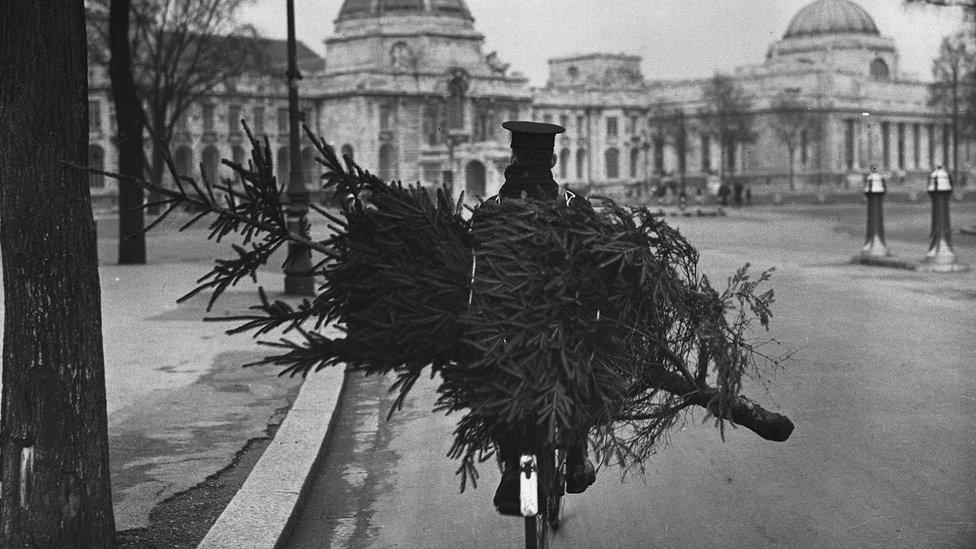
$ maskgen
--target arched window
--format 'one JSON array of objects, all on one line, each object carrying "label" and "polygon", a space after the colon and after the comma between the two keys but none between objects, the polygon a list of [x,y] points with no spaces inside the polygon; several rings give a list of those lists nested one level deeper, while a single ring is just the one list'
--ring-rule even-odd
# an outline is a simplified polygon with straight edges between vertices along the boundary
[{"label": "arched window", "polygon": [[664,173],[664,140],[659,136],[653,138],[654,169],[655,173],[660,174]]},{"label": "arched window", "polygon": [[246,154],[244,148],[238,145],[234,145],[231,150],[232,154],[232,161],[245,167],[247,167],[246,161],[247,163]]},{"label": "arched window", "polygon": [[454,72],[452,77],[448,84],[449,101],[448,106],[448,121],[450,129],[464,129],[464,108],[465,96],[468,89],[468,82],[466,74],[462,71],[458,70]]},{"label": "arched window", "polygon": [[486,190],[486,171],[483,163],[476,161],[470,161],[465,168],[465,193],[467,198],[472,199],[485,196]]},{"label": "arched window", "polygon": [[630,152],[630,178],[638,178],[638,167],[639,161],[640,151],[637,147],[633,147]]},{"label": "arched window", "polygon": [[341,156],[348,157],[352,160],[354,160],[354,151],[353,147],[349,144],[344,144],[341,148]]},{"label": "arched window", "polygon": [[619,153],[618,149],[612,147],[605,150],[605,174],[608,179],[615,179],[619,177]]},{"label": "arched window", "polygon": [[870,74],[872,78],[881,80],[888,79],[890,75],[889,67],[885,61],[881,58],[877,58],[870,64]]},{"label": "arched window", "polygon": [[192,149],[189,147],[184,145],[177,148],[174,158],[175,168],[178,176],[192,176],[194,169],[194,161]]},{"label": "arched window", "polygon": [[568,167],[571,154],[569,148],[564,148],[560,151],[559,158],[559,168],[560,178],[564,179],[568,177]]},{"label": "arched window", "polygon": [[[89,168],[100,170],[104,170],[104,150],[98,144],[89,146],[88,157],[88,164]],[[89,184],[91,188],[103,188],[105,185],[105,177],[101,174],[89,173]]]},{"label": "arched window", "polygon": [[396,157],[395,150],[391,144],[387,143],[380,146],[379,151],[379,178],[386,182],[393,180],[397,177],[396,170]]},{"label": "arched window", "polygon": [[584,179],[584,171],[586,160],[586,154],[585,149],[579,148],[576,153],[576,177],[579,181]]},{"label": "arched window", "polygon": [[319,165],[314,158],[314,152],[312,147],[306,147],[301,150],[302,168],[303,176],[306,183],[306,187],[318,188],[320,181],[320,177],[321,173],[319,169]]},{"label": "arched window", "polygon": [[218,171],[219,165],[219,153],[216,147],[212,145],[205,147],[202,153],[203,175],[210,184],[221,183]]},{"label": "arched window", "polygon": [[278,184],[283,188],[288,185],[290,178],[290,152],[288,147],[282,147],[278,149],[276,171],[277,172]]},{"label": "arched window", "polygon": [[441,110],[441,104],[432,102],[425,105],[423,111],[422,126],[423,138],[425,143],[430,146],[437,145],[441,140],[440,136]]},{"label": "arched window", "polygon": [[391,47],[390,54],[390,61],[391,65],[394,70],[405,70],[410,68],[413,63],[413,55],[411,49],[406,43],[401,41],[396,43]]}]

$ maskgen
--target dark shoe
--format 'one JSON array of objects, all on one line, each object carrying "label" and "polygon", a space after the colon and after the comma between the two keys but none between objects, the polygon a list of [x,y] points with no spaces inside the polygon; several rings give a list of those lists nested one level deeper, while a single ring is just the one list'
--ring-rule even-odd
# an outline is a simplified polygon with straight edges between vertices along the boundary
[{"label": "dark shoe", "polygon": [[502,474],[501,479],[494,496],[494,504],[498,512],[504,515],[521,516],[521,507],[519,495],[519,474],[518,467],[506,465]]},{"label": "dark shoe", "polygon": [[591,485],[595,482],[596,475],[594,465],[587,459],[573,462],[567,462],[566,469],[566,492],[572,494],[578,494],[583,492]]}]

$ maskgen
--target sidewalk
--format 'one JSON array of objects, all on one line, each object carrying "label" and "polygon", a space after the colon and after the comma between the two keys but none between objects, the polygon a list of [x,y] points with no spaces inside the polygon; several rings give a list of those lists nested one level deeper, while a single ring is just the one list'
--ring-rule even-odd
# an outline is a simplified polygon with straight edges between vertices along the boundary
[{"label": "sidewalk", "polygon": [[[116,266],[115,218],[99,218],[100,277],[111,473],[117,531],[145,527],[152,507],[174,494],[188,489],[229,465],[248,440],[265,436],[269,421],[293,403],[302,379],[277,376],[278,371],[269,367],[241,368],[242,364],[261,358],[265,353],[248,334],[229,336],[224,333],[232,324],[201,321],[205,315],[215,317],[240,313],[257,301],[257,286],[247,281],[226,293],[209,314],[205,311],[209,293],[178,305],[175,300],[193,288],[195,281],[209,270],[216,253],[225,256],[226,244],[215,246],[205,242],[201,233],[179,234],[171,229],[161,229],[148,236],[149,265]],[[266,286],[272,298],[281,298],[282,275],[270,269],[259,273],[258,284]],[[4,309],[0,292],[0,313]],[[277,339],[274,333],[263,339]]]}]

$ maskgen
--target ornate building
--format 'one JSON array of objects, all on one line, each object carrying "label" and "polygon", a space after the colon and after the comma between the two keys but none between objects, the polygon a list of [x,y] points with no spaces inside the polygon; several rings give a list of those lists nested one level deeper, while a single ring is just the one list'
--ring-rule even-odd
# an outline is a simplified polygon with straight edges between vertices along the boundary
[{"label": "ornate building", "polygon": [[[890,173],[893,187],[916,185],[932,167],[951,157],[947,116],[928,105],[928,85],[902,75],[895,40],[882,35],[868,12],[850,0],[816,0],[796,13],[781,39],[770,46],[764,63],[739,69],[729,76],[752,97],[753,136],[722,151],[703,117],[709,80],[648,80],[641,74],[639,57],[598,53],[549,60],[550,78],[543,88],[531,89],[526,78],[483,49],[484,40],[463,0],[346,0],[340,9],[323,60],[302,45],[302,107],[309,127],[382,178],[436,185],[447,183],[456,195],[465,190],[469,198],[496,193],[509,158],[508,135],[500,126],[505,119],[528,118],[561,124],[568,130],[557,139],[556,179],[575,187],[612,196],[640,192],[667,176],[693,186],[703,185],[706,175],[722,170],[726,177],[751,184],[757,192],[785,189],[792,183],[796,190],[847,188],[873,164]],[[226,85],[187,116],[172,148],[179,169],[192,174],[201,168],[212,177],[224,175],[218,158],[244,158],[239,118],[270,139],[280,178],[288,179],[287,96],[283,77],[266,69]],[[114,166],[110,97],[104,75],[92,71],[92,164]],[[784,97],[809,113],[796,135],[792,160],[777,125]],[[311,147],[303,147],[305,177],[311,189],[318,189]],[[114,197],[113,184],[93,177],[93,195]],[[284,42],[265,40],[265,46],[281,64]],[[974,152],[967,143],[960,163],[968,171]]]}]

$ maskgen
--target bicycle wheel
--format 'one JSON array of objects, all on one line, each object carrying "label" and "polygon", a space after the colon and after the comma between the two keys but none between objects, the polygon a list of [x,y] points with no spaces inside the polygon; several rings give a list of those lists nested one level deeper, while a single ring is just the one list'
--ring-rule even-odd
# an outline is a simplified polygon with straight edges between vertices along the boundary
[{"label": "bicycle wheel", "polygon": [[562,496],[564,491],[563,469],[564,465],[561,450],[543,452],[537,459],[537,472],[539,476],[538,489],[538,511],[537,515],[525,518],[525,528],[526,548],[531,549],[548,549],[549,535],[549,528],[556,530],[559,526]]},{"label": "bicycle wheel", "polygon": [[524,517],[526,549],[548,549],[548,531],[549,527],[544,516],[541,513],[537,515]]},{"label": "bicycle wheel", "polygon": [[549,525],[554,531],[559,529],[561,516],[562,497],[565,491],[564,471],[565,467],[564,452],[558,449],[554,451],[553,462],[553,484],[550,493],[546,499],[546,519]]}]

